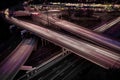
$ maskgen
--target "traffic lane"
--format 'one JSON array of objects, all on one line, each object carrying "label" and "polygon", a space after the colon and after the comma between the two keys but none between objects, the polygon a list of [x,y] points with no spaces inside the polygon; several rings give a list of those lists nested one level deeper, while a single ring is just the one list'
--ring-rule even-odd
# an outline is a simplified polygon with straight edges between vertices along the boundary
[{"label": "traffic lane", "polygon": [[44,15],[45,14],[40,14],[42,15],[34,15],[32,16],[33,20],[40,22],[42,22],[44,24],[52,23],[52,24],[61,28],[65,30],[70,32],[71,33],[83,38],[93,43],[97,43],[97,45],[99,45],[110,50],[116,51],[120,51],[120,42],[113,40],[102,35],[101,35],[89,30],[89,29],[84,28],[80,26],[69,22],[64,20],[60,20],[54,19],[52,17]]},{"label": "traffic lane", "polygon": [[50,42],[54,42],[56,44],[60,46],[62,46],[73,52],[78,55],[96,64],[101,66],[102,67],[106,68],[106,69],[110,68],[114,66],[114,67],[118,68],[120,67],[120,63],[119,63],[120,61],[119,56],[120,56],[119,54],[105,49],[94,45],[94,46],[88,43],[81,40],[77,40],[72,38],[65,35],[63,35],[59,33],[54,32],[50,30],[36,25],[23,21],[13,18],[10,19],[10,20],[17,25],[18,25],[32,32],[37,35],[50,41]]},{"label": "traffic lane", "polygon": [[[98,51],[98,52],[100,51],[101,52],[102,51],[103,53],[105,53],[104,55],[108,56],[107,55],[110,55],[111,56],[111,54],[108,54],[104,52],[101,49],[98,50],[96,49],[96,51]],[[60,37],[61,36],[62,37],[63,35],[62,36],[61,35],[58,35],[54,33],[54,34],[51,35],[54,36],[54,38],[59,38],[57,36],[59,36]],[[62,38],[63,41],[66,41],[66,43],[69,42],[65,40],[66,38]],[[51,32],[49,30],[46,30],[44,29],[42,30],[43,32],[44,30],[47,31],[49,33]],[[93,52],[93,50],[88,52]],[[85,49],[85,51],[89,49]],[[117,59],[116,57],[114,59]],[[32,24],[31,26],[33,26]],[[77,42],[76,40],[75,42]],[[72,42],[70,42],[71,44]],[[85,45],[84,43],[83,45]],[[70,40],[71,40],[71,37]],[[73,42],[74,42],[74,39]],[[76,44],[76,45],[78,45]],[[96,52],[94,51],[94,52]],[[26,23],[25,23],[26,24]],[[39,29],[38,29],[39,30]],[[91,46],[90,46],[91,47]],[[117,55],[117,54],[116,54]],[[112,55],[113,56],[113,55]]]},{"label": "traffic lane", "polygon": [[[69,21],[55,19],[49,16],[42,14],[40,15],[34,15],[32,16],[33,20],[40,22],[42,22],[44,24],[48,24],[48,22],[52,23],[52,24],[61,28],[65,30],[70,32],[71,33],[83,38],[94,43],[96,43],[106,48],[110,48],[115,51],[115,50],[120,51],[120,42],[117,41],[109,38],[105,36],[101,35],[89,30],[89,29],[84,28],[78,25],[68,22]],[[119,18],[118,19],[119,21]]]},{"label": "traffic lane", "polygon": [[18,72],[20,68],[25,62],[29,56],[33,49],[35,42],[35,40],[31,38],[32,39],[28,39],[21,42],[19,46],[18,44],[18,47],[12,52],[10,56],[9,56],[1,63],[0,68],[0,79],[3,80],[12,80],[17,72]]},{"label": "traffic lane", "polygon": [[94,43],[98,43],[96,44],[100,43],[98,44],[109,47],[112,49],[118,50],[119,52],[120,48],[120,42],[117,41],[106,37],[102,35],[98,34],[87,29],[74,24],[64,21],[59,21],[61,22],[55,22],[55,26],[56,25],[66,30],[66,31],[70,31],[69,32],[83,38]]},{"label": "traffic lane", "polygon": [[32,14],[28,11],[24,11],[20,10],[19,11],[15,11],[13,12],[13,16],[17,17],[22,16],[30,16]]},{"label": "traffic lane", "polygon": [[120,22],[120,17],[117,18],[107,23],[105,23],[102,25],[94,29],[93,31],[98,32],[104,32],[108,29],[112,27],[119,22]]}]

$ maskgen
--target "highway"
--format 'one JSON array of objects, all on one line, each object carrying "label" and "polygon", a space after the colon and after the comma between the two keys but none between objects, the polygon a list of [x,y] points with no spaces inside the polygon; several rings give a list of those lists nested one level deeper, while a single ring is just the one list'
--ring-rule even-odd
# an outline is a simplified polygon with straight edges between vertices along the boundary
[{"label": "highway", "polygon": [[98,32],[103,32],[110,28],[119,22],[120,22],[120,17],[119,17],[115,19],[107,23],[106,23],[99,27],[93,30],[93,31]]},{"label": "highway", "polygon": [[[60,32],[54,31],[51,30],[43,27],[44,26],[40,26],[33,24],[32,24],[23,20],[23,21],[13,17],[10,17],[6,16],[6,18],[9,22],[14,24],[24,29],[26,29],[38,36],[43,38],[49,41],[67,49],[75,54],[88,60],[106,69],[115,68],[120,68],[120,55],[118,51],[120,51],[120,43],[116,41],[105,37],[82,27],[66,21],[51,17],[47,16],[38,17],[37,18],[38,14],[33,14],[31,15],[36,18],[34,18],[35,21],[39,21],[44,24],[46,25],[51,24],[56,27],[59,27],[69,32],[85,39],[85,41],[80,39],[75,38],[71,36],[69,36]],[[33,48],[32,43],[28,43],[30,42],[26,40],[25,41],[24,47],[25,46],[27,42],[28,47],[24,48],[23,45],[19,45],[11,54],[15,54],[13,55],[11,55],[4,60],[0,65],[0,73],[2,73],[2,75],[0,75],[0,79],[3,80],[9,80],[13,79],[15,75],[23,64],[27,59],[30,54],[29,51],[32,52]],[[46,80],[50,79],[55,80],[59,80],[62,78],[65,80],[73,76],[69,76],[74,72],[78,73],[75,71],[80,69],[78,68],[82,65],[77,63],[85,62],[78,59],[74,59],[70,58],[71,60],[61,64],[57,63],[60,65],[57,68],[51,67],[50,71],[46,73],[42,77],[42,74],[38,74],[37,78],[34,79],[37,80],[35,79],[42,80]],[[104,31],[119,22],[120,18],[118,18],[112,22],[102,26],[93,31],[100,32]],[[31,16],[28,11],[25,15],[23,11],[22,17],[27,15]],[[39,61],[42,57],[37,56],[35,61]],[[16,15],[14,16],[22,16],[21,15],[21,12],[18,11],[18,12]],[[25,56],[21,54],[20,53],[24,51],[25,52],[26,52]],[[45,66],[45,64],[49,64],[48,62],[50,62],[54,59],[50,59],[52,60],[47,62],[47,63],[43,63]],[[44,56],[48,56],[49,52],[48,54],[41,54]],[[29,47],[29,46],[32,47],[32,49],[25,49]],[[87,41],[91,41],[92,43],[88,43]],[[74,70],[71,73],[70,72],[69,74],[70,70]],[[6,65],[8,67],[9,65],[9,68],[6,69]],[[98,44],[97,45],[91,44],[93,43]],[[93,35],[91,36],[86,36],[88,35]],[[100,46],[96,46],[98,45],[99,43]],[[106,45],[107,49],[105,49],[105,48]],[[34,62],[34,58],[32,61]],[[32,42],[35,43],[35,41]],[[22,58],[20,57],[21,55],[22,57]],[[18,14],[19,12],[20,15]],[[47,49],[46,52],[48,51]],[[117,51],[115,52],[116,49]],[[13,60],[13,64],[12,62]],[[89,39],[91,40],[88,40]],[[20,49],[17,49],[18,48]],[[112,49],[114,50],[111,50]],[[18,54],[19,53],[19,56]],[[18,59],[15,59],[16,58]],[[18,64],[15,64],[16,63]]]},{"label": "highway", "polygon": [[34,48],[36,42],[34,41],[37,41],[33,38],[29,38],[31,39],[24,39],[16,48],[12,53],[1,62],[0,67],[0,80],[12,80],[15,76],[17,72],[18,72],[21,67],[25,62],[30,55]]},{"label": "highway", "polygon": [[[44,73],[43,74],[45,75],[40,75],[36,77],[38,77],[38,79],[37,78],[33,78],[33,79],[38,80],[40,79],[41,80],[50,80],[48,79],[53,80],[60,80],[55,78],[58,78],[59,75],[63,73],[70,68],[71,68],[71,69],[75,67],[81,62],[83,61],[81,60],[80,59],[75,57],[76,56],[71,56],[73,57],[66,58],[66,60],[64,60],[55,66],[51,67],[50,71],[46,71],[48,70],[44,71]],[[75,58],[76,58],[76,59],[75,60]],[[32,79],[31,79],[31,80],[32,80]]]},{"label": "highway", "polygon": [[103,34],[108,35],[106,36],[110,36],[114,38],[119,40],[120,32],[119,34],[120,28],[120,22],[118,23],[109,29],[104,32]]},{"label": "highway", "polygon": [[[106,69],[113,68],[120,68],[120,55],[118,53],[114,52],[111,51],[101,47],[91,44],[85,41],[75,39],[69,36],[67,36],[64,34],[52,31],[52,30],[47,29],[40,26],[36,25],[20,20],[17,19],[12,17],[6,17],[7,20],[14,24],[30,31],[31,32],[32,32],[38,36],[43,38],[51,42],[53,42],[58,45],[62,47],[64,47],[71,51],[79,56],[80,56],[100,66]],[[82,48],[81,46],[82,44]]]},{"label": "highway", "polygon": [[[50,17],[52,16],[43,15],[45,14],[42,14],[38,15],[32,15],[33,20],[37,22],[44,23],[42,24],[46,25],[50,24],[48,25],[52,24],[52,26],[56,26],[61,28],[73,34],[83,38],[84,39],[93,43],[99,45],[108,49],[110,49],[116,51],[120,51],[120,42],[117,41],[109,38],[105,36],[102,35],[90,30],[78,25],[71,23],[67,21],[54,18]],[[119,21],[119,18],[118,19]]]},{"label": "highway", "polygon": [[[49,11],[49,10],[45,12],[43,12],[41,13],[41,12],[38,13],[38,12],[29,12],[29,11],[15,11],[14,14],[15,17],[18,17],[18,16],[30,16],[32,14],[34,16],[34,15],[39,15],[40,14],[41,15],[42,14],[42,16],[44,16],[45,18],[44,18],[46,20],[47,19],[47,16],[43,15],[43,13],[46,14],[48,14],[51,17],[48,17],[51,21],[54,22],[54,18],[56,22],[56,19],[57,19],[57,22],[58,20],[60,21],[59,18],[57,18],[57,16],[54,16],[54,17],[52,16],[52,14],[56,13],[57,15],[58,13],[55,12],[59,12],[60,13],[60,11],[59,10],[51,10]],[[114,19],[106,23],[105,23],[100,26],[94,29],[93,31],[101,33],[112,27],[113,26],[119,22],[120,22],[120,17],[117,17],[116,19]],[[37,21],[42,21],[44,23],[45,23],[43,20],[39,20],[39,19],[38,20],[34,18],[33,19],[37,20]],[[52,13],[50,11],[52,11]],[[40,17],[40,18],[43,19]],[[48,13],[47,13],[48,12]],[[52,19],[53,18],[53,19]],[[46,24],[47,24],[47,23]]]},{"label": "highway", "polygon": [[[59,73],[57,72],[61,72],[59,71],[67,69],[70,67],[74,67],[76,66],[72,65],[72,63],[75,64],[72,62],[76,62],[74,63],[79,62],[80,62],[85,59],[79,58],[78,57],[78,56],[71,54],[67,54],[63,56],[60,55],[62,54],[59,54],[56,56],[55,57],[52,61],[47,64],[43,66],[36,67],[35,70],[25,73],[27,74],[18,79],[21,80],[41,80],[43,78],[48,78],[43,80],[47,80],[56,75],[57,74],[58,76]],[[77,63],[78,64],[80,63]],[[49,78],[48,77],[49,75]]]}]

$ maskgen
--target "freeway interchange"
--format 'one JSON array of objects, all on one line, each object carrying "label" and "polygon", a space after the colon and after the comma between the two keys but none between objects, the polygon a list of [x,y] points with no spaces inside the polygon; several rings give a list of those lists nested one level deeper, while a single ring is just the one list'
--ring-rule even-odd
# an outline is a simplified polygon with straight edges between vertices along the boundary
[{"label": "freeway interchange", "polygon": [[[69,51],[79,56],[88,60],[93,63],[98,65],[106,69],[113,68],[120,68],[120,56],[118,52],[119,52],[120,48],[120,42],[113,40],[97,33],[82,27],[64,20],[55,19],[50,16],[49,16],[42,14],[41,15],[37,14],[32,14],[32,17],[34,21],[39,22],[45,25],[47,25],[49,19],[49,21],[52,26],[56,26],[65,30],[84,39],[85,40],[78,39],[73,36],[69,36],[61,32],[55,31],[48,28],[46,28],[43,26],[39,25],[15,18],[11,16],[11,17],[8,15],[5,16],[6,20],[13,24],[14,24],[22,28],[27,30],[32,33],[40,37],[61,47],[63,47]],[[1,75],[1,80],[4,80],[5,78],[6,77],[7,80],[9,80],[9,77],[12,73],[15,74],[19,68],[24,64],[22,63],[21,62],[19,66],[13,65],[17,68],[15,73],[12,72],[9,73],[7,78],[5,75],[4,77],[5,73],[2,77]],[[8,65],[11,64],[6,60],[2,62],[5,64]],[[0,65],[2,66],[0,69],[1,73],[4,69],[4,65]],[[14,67],[10,67],[11,69],[9,69],[8,67],[8,72]],[[31,52],[27,52],[26,53],[26,56],[29,56],[27,53],[31,54],[29,53]],[[118,19],[114,22],[119,22]],[[21,58],[17,55],[17,51],[15,54],[20,58],[17,59]],[[20,61],[26,60],[25,58],[21,60]],[[27,13],[28,16],[28,14],[30,15],[32,13]],[[90,43],[88,42],[89,40],[90,42]],[[34,47],[32,46],[31,46],[32,48]],[[31,49],[27,50],[29,51]],[[21,49],[20,52],[22,51]],[[107,26],[108,28],[108,25]]]}]

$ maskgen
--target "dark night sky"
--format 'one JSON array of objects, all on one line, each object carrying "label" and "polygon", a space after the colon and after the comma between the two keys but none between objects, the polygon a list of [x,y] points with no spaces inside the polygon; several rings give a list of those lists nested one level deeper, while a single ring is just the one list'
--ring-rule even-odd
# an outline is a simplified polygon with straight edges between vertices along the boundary
[{"label": "dark night sky", "polygon": [[1,9],[5,9],[5,8],[13,6],[19,3],[20,2],[24,1],[22,0],[0,0],[0,11]]}]

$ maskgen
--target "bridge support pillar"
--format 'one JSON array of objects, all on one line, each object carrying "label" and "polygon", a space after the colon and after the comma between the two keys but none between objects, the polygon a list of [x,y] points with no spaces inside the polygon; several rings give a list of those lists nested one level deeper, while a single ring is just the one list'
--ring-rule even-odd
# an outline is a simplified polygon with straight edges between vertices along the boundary
[{"label": "bridge support pillar", "polygon": [[42,46],[45,46],[50,43],[46,40],[45,39],[41,39],[41,42]]}]

